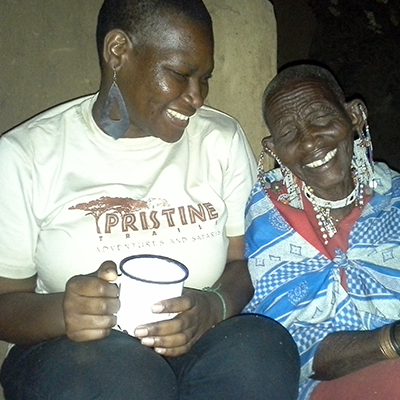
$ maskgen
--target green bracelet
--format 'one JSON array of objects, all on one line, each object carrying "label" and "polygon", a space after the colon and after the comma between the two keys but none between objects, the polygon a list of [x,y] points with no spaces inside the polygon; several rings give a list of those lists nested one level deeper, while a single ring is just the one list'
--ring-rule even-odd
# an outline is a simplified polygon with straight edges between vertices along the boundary
[{"label": "green bracelet", "polygon": [[214,289],[210,287],[205,287],[201,290],[204,292],[213,293],[218,296],[221,301],[222,305],[222,320],[225,320],[227,317],[227,308],[225,299],[219,291],[220,285],[218,287]]}]

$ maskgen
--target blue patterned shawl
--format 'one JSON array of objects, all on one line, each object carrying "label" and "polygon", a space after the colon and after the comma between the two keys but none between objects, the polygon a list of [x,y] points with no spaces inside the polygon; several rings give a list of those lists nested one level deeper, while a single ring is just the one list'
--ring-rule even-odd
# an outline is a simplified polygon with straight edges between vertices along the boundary
[{"label": "blue patterned shawl", "polygon": [[[321,254],[286,222],[258,183],[254,186],[246,211],[246,253],[249,260],[249,267],[256,293],[244,311],[266,315],[277,320],[289,330],[298,346],[302,365],[299,399],[308,399],[312,391],[319,382],[309,378],[312,374],[312,362],[319,344],[325,336],[331,332],[349,330],[371,330],[400,318],[400,176],[383,164],[375,164],[376,188],[369,202],[364,208],[360,217],[350,232],[348,249],[346,253],[336,249],[336,257],[332,260]],[[282,181],[281,171],[277,169],[266,173],[267,182]],[[346,269],[348,288],[347,293],[340,283],[340,269]]]}]

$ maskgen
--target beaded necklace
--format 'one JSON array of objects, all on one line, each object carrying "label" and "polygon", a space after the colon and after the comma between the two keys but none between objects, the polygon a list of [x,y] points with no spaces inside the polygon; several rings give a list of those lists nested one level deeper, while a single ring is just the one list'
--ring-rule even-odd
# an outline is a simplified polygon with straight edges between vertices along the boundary
[{"label": "beaded necklace", "polygon": [[320,198],[314,195],[312,188],[303,183],[302,190],[307,200],[312,204],[325,245],[327,245],[330,239],[338,232],[334,221],[331,215],[331,209],[339,209],[354,203],[356,207],[363,204],[363,185],[359,183],[356,175],[353,178],[355,185],[353,190],[346,198],[335,201],[331,201]]},{"label": "beaded necklace", "polygon": [[[290,170],[280,162],[279,158],[274,153],[267,149],[264,149],[260,156],[258,166],[258,181],[266,195],[269,190],[278,194],[277,201],[297,209],[304,210],[300,186],[301,184],[304,197],[312,204],[322,236],[325,245],[329,244],[329,240],[338,232],[335,223],[340,222],[334,220],[331,215],[331,209],[337,209],[342,208],[354,203],[355,207],[363,206],[364,202],[364,187],[369,193],[376,185],[373,175],[373,165],[366,157],[365,148],[370,146],[359,139],[355,141],[354,150],[355,153],[352,160],[351,170],[354,186],[353,191],[344,199],[333,201],[325,200],[314,195],[312,188],[296,178]],[[283,179],[283,185],[279,183],[267,180],[263,167],[264,155],[265,150],[274,158],[278,161]]]},{"label": "beaded necklace", "polygon": [[[358,176],[358,170],[352,165],[352,171],[354,186],[353,191],[344,199],[333,201],[326,200],[318,197],[313,193],[313,189],[302,181],[302,190],[306,199],[312,204],[322,236],[325,246],[329,241],[337,232],[335,222],[331,215],[331,209],[339,209],[354,203],[356,207],[361,206],[365,203],[363,199],[364,193],[364,184],[360,183]],[[263,173],[259,170],[258,179],[265,193],[267,193],[269,189],[279,194],[278,201],[298,209],[304,209],[301,199],[300,189],[293,175],[288,171],[285,175],[285,180],[290,181],[290,185],[285,184],[291,189],[287,191],[293,195],[289,196],[287,192],[282,192],[282,185],[274,183],[267,182]],[[286,179],[291,175],[293,179]]]}]

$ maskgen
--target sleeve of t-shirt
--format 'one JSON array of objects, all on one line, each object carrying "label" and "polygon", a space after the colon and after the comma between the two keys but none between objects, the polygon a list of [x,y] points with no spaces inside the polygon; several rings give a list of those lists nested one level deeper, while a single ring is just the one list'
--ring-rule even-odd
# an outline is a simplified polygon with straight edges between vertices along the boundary
[{"label": "sleeve of t-shirt", "polygon": [[244,234],[244,213],[246,204],[250,194],[251,190],[256,178],[256,168],[254,156],[249,144],[241,127],[238,124],[236,131],[232,137],[228,159],[224,176],[224,192],[223,196],[228,212],[228,217],[226,225],[226,232],[228,237],[240,236]]},{"label": "sleeve of t-shirt", "polygon": [[[0,256],[0,276],[7,278],[22,279],[35,275],[34,254],[38,233],[38,226],[32,211],[32,204],[33,190],[31,159],[18,143],[9,139],[7,133],[0,140]],[[29,143],[29,136],[26,134],[26,142]]]}]

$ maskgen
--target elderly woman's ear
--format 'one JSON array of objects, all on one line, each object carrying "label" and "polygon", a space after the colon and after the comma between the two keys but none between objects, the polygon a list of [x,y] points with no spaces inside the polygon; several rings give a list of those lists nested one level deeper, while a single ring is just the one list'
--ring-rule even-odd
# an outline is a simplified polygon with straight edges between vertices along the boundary
[{"label": "elderly woman's ear", "polygon": [[345,108],[351,120],[354,130],[358,130],[361,129],[364,124],[367,117],[367,110],[366,106],[362,100],[358,99],[355,99],[346,103],[345,104]]},{"label": "elderly woman's ear", "polygon": [[267,136],[263,138],[261,143],[264,150],[271,150],[269,151],[274,152],[274,145],[272,136]]}]

